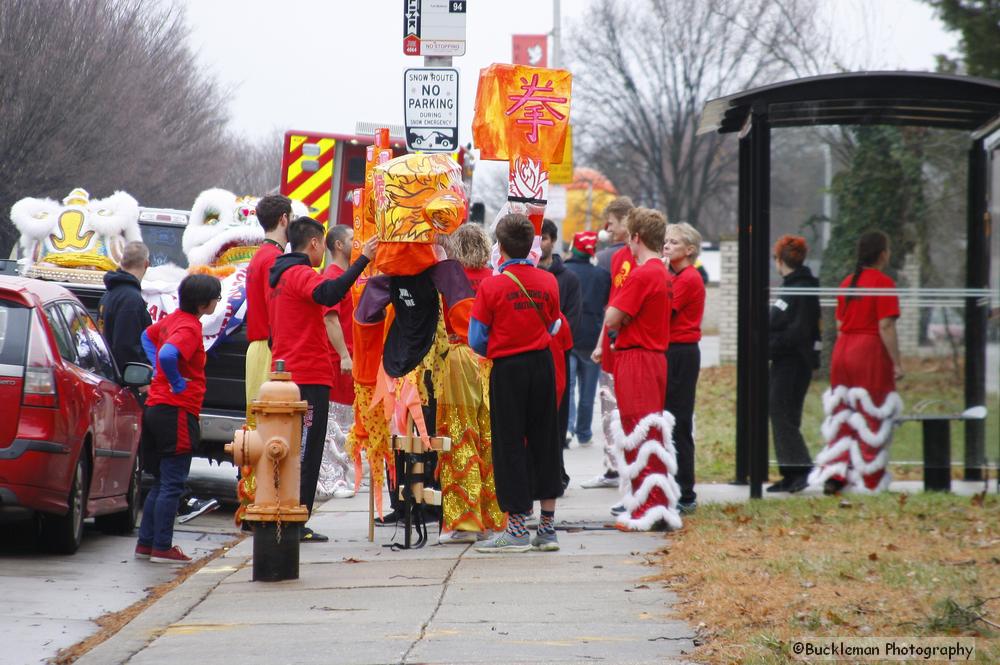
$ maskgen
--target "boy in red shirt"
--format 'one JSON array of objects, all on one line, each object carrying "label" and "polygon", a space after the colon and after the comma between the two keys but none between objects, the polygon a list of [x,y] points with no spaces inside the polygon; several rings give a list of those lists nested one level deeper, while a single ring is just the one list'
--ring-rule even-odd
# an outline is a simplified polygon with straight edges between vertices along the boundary
[{"label": "boy in red shirt", "polygon": [[[354,388],[352,372],[353,334],[353,317],[354,305],[352,296],[348,294],[338,303],[326,311],[324,318],[329,343],[332,368],[332,385],[329,397],[329,409],[323,459],[317,492],[322,496],[336,498],[349,498],[355,495],[352,476],[352,466],[345,451],[347,435],[354,421]],[[326,247],[331,260],[323,274],[326,279],[336,279],[344,274],[349,265],[353,233],[352,227],[340,224],[330,226],[326,236]]]},{"label": "boy in red shirt", "polygon": [[[480,285],[472,311],[469,330],[469,344],[478,354],[494,360],[490,375],[490,417],[492,432],[495,481],[500,508],[508,513],[508,528],[475,548],[481,552],[523,552],[532,549],[554,551],[559,549],[554,526],[556,499],[562,494],[561,461],[553,358],[549,347],[551,335],[558,332],[560,315],[558,286],[552,274],[534,267],[527,258],[534,238],[534,227],[525,215],[509,214],[499,221],[495,232],[501,255],[500,274],[486,279]],[[536,499],[541,501],[541,517],[535,538],[530,540],[526,526]]]},{"label": "boy in red shirt", "polygon": [[144,502],[135,556],[159,563],[187,562],[191,560],[179,547],[172,545],[174,519],[190,468],[194,446],[200,441],[199,416],[206,388],[204,368],[206,359],[200,316],[213,313],[221,297],[221,282],[213,276],[198,274],[186,276],[179,286],[179,309],[147,328],[141,335],[143,348],[155,371],[148,393],[143,420],[142,454],[144,467],[154,476],[154,483]]},{"label": "boy in red shirt", "polygon": [[669,439],[673,420],[662,408],[667,389],[667,363],[665,353],[670,341],[669,319],[671,308],[671,296],[668,273],[659,256],[664,240],[666,220],[662,212],[636,207],[628,215],[629,246],[636,265],[612,298],[605,315],[605,327],[614,338],[614,369],[615,389],[621,420],[621,431],[616,433],[619,471],[625,493],[624,512],[617,517],[618,527],[628,530],[647,530],[666,527],[680,528],[681,522],[676,506],[680,491],[673,476],[676,472],[676,457]]},{"label": "boy in red shirt", "polygon": [[[378,242],[374,237],[365,243],[360,257],[338,278],[326,279],[313,269],[322,265],[325,250],[323,225],[308,217],[300,217],[287,227],[291,252],[276,258],[269,275],[270,296],[269,307],[272,358],[283,360],[308,407],[303,419],[302,456],[300,475],[300,501],[312,513],[326,433],[330,391],[333,381],[333,369],[329,353],[329,342],[324,321],[326,310],[342,300],[375,254]],[[304,526],[301,538],[303,542],[325,542],[329,538]]]},{"label": "boy in red shirt", "polygon": [[266,381],[271,365],[271,354],[268,341],[270,335],[268,309],[268,276],[275,259],[283,253],[287,242],[287,228],[292,216],[291,200],[282,195],[269,195],[260,199],[256,206],[256,216],[265,232],[265,238],[251,260],[246,273],[246,332],[249,343],[246,356],[245,386],[247,411],[247,425],[253,427],[255,423],[249,408],[252,401],[256,398],[262,383]]}]

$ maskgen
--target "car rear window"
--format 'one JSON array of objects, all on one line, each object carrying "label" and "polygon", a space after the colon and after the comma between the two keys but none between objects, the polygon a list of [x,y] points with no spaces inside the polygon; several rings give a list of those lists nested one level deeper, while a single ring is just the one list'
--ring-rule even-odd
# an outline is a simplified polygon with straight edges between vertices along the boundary
[{"label": "car rear window", "polygon": [[188,262],[182,248],[182,238],[185,227],[180,225],[160,224],[144,222],[140,224],[143,241],[150,250],[150,266],[157,266],[172,263],[182,268],[188,267]]},{"label": "car rear window", "polygon": [[4,299],[0,299],[0,364],[23,366],[27,342],[27,333],[31,309],[22,304]]}]

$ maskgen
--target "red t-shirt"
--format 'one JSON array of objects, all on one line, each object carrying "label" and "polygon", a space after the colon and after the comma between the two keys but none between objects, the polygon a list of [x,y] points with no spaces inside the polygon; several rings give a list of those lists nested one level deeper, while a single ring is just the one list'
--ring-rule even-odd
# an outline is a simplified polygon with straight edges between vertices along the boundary
[{"label": "red t-shirt", "polygon": [[[884,296],[863,295],[853,298],[849,304],[844,296],[838,296],[838,303],[835,316],[840,323],[840,332],[847,333],[879,335],[878,323],[881,319],[900,317],[898,297],[893,294]],[[862,271],[856,284],[856,288],[879,288],[894,289],[896,284],[890,277],[875,269],[867,268]],[[839,285],[843,289],[850,287],[853,275],[849,275]]]},{"label": "red t-shirt", "polygon": [[245,289],[246,293],[246,329],[247,337],[250,342],[269,339],[268,295],[269,291],[268,280],[269,272],[276,258],[284,252],[273,242],[265,241],[254,254],[247,268]]},{"label": "red t-shirt", "polygon": [[206,387],[204,367],[206,359],[200,319],[196,316],[178,309],[169,315],[146,328],[146,334],[157,349],[157,354],[162,346],[169,343],[179,350],[178,370],[187,383],[185,390],[179,394],[171,391],[169,382],[157,359],[155,376],[149,388],[146,405],[168,405],[175,406],[196,416],[200,414]]},{"label": "red t-shirt", "polygon": [[670,323],[670,340],[675,343],[698,343],[701,339],[701,326],[704,310],[706,293],[704,283],[700,274],[694,266],[688,266],[672,276],[672,304],[673,312]]},{"label": "red t-shirt", "polygon": [[478,294],[479,287],[482,282],[493,275],[493,270],[487,267],[481,268],[465,268],[463,269],[474,292]]},{"label": "red t-shirt", "polygon": [[503,274],[488,277],[481,282],[472,310],[472,317],[489,328],[487,358],[499,358],[548,348],[550,337],[548,330],[560,316],[558,287],[554,276],[549,272],[524,264],[513,264],[506,269],[518,278],[530,296],[530,301],[515,281]]},{"label": "red t-shirt", "polygon": [[671,309],[671,295],[668,271],[659,259],[651,259],[631,270],[627,280],[610,301],[608,305],[620,310],[632,319],[620,328],[615,345],[616,350],[639,348],[654,351],[666,351],[670,341],[671,333],[668,323]]},{"label": "red t-shirt", "polygon": [[[635,267],[635,261],[630,248],[626,245],[616,251],[611,260],[611,286],[609,294],[609,304],[619,289],[621,289],[630,273]],[[601,366],[602,370],[608,373],[613,373],[613,351],[610,347],[610,338],[605,333],[602,344],[602,357]]]},{"label": "red t-shirt", "polygon": [[[340,371],[340,356],[330,343],[330,359],[332,366],[332,385],[330,395],[330,401],[346,404],[353,404],[354,398],[353,378],[351,372],[344,373]],[[352,294],[350,292],[338,304],[325,310],[324,315],[336,312],[342,329],[345,343],[349,352],[353,355],[353,313],[354,307]],[[344,274],[345,270],[334,264],[330,264],[323,274],[324,279],[335,279]]]},{"label": "red t-shirt", "polygon": [[557,404],[561,403],[567,382],[566,363],[566,353],[573,348],[573,339],[569,322],[565,315],[560,314],[561,325],[556,334],[551,336],[549,347],[553,357],[553,363],[555,375],[556,399]]},{"label": "red t-shirt", "polygon": [[332,386],[333,367],[330,362],[329,343],[324,321],[324,312],[329,309],[313,300],[311,292],[326,279],[310,267],[300,263],[292,266],[283,272],[276,287],[271,289],[268,309],[272,336],[272,362],[279,359],[284,360],[286,371],[290,372],[295,383],[302,385],[319,385]]}]

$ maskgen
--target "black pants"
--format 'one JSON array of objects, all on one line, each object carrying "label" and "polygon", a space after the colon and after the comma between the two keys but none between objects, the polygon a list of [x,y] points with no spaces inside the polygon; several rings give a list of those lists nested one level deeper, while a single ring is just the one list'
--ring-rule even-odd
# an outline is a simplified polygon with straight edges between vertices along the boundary
[{"label": "black pants", "polygon": [[781,475],[785,478],[791,479],[808,474],[812,468],[812,462],[805,442],[800,429],[804,401],[812,376],[812,367],[805,359],[795,356],[784,356],[773,360],[770,367],[769,382],[769,414],[773,433],[775,453],[777,458]]},{"label": "black pants", "polygon": [[667,358],[667,388],[664,408],[674,416],[673,442],[677,452],[678,473],[676,479],[681,490],[680,503],[690,503],[695,501],[695,448],[693,436],[693,422],[697,383],[700,370],[700,350],[697,343],[671,343],[666,354]]},{"label": "black pants", "polygon": [[554,367],[550,351],[546,349],[495,359],[490,376],[490,400],[494,472],[499,507],[507,513],[530,513],[535,499],[555,499],[562,495],[561,445],[558,436],[558,410],[555,397]]},{"label": "black pants", "polygon": [[325,442],[328,417],[330,387],[323,385],[299,385],[301,397],[309,404],[303,418],[302,443],[300,459],[300,502],[307,507],[311,516],[314,502]]}]

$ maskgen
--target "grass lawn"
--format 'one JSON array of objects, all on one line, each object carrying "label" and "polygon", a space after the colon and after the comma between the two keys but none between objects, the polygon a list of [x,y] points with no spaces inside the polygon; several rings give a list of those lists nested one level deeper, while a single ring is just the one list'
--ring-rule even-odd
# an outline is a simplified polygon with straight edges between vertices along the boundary
[{"label": "grass lawn", "polygon": [[961,497],[943,494],[902,495],[887,493],[875,496],[806,498],[802,497],[737,504],[704,505],[685,519],[685,528],[668,536],[655,580],[679,595],[675,613],[699,628],[699,644],[692,656],[697,662],[773,664],[792,662],[788,640],[805,637],[880,637],[975,636],[977,662],[1000,662],[1000,499],[995,496]]},{"label": "grass lawn", "polygon": [[[696,465],[698,482],[732,481],[735,470],[735,436],[736,380],[735,365],[703,369],[699,379],[696,406],[697,429],[696,436]],[[907,360],[903,363],[908,373],[897,387],[904,402],[904,413],[958,413],[964,409],[963,382],[946,359]],[[922,458],[921,423],[911,421],[896,428],[892,444],[890,465],[895,478],[922,478],[921,465],[900,464],[902,462],[920,462]],[[823,419],[821,395],[829,386],[824,376],[812,382],[804,407],[802,431],[813,457],[823,447],[819,426]],[[996,395],[990,395],[987,405],[989,409],[986,430],[986,452],[988,459],[995,464],[997,457],[997,443],[1000,439],[1000,416]],[[964,458],[964,423],[952,423],[952,461],[961,462]],[[773,465],[771,477],[777,479],[777,468]],[[955,467],[956,477],[960,477],[962,467]]]}]

